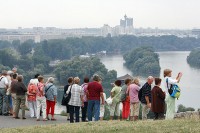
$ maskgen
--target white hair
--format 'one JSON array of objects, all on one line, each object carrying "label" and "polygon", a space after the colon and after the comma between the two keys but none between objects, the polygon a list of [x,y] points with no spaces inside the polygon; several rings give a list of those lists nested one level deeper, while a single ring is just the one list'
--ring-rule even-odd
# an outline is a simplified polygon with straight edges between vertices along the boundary
[{"label": "white hair", "polygon": [[54,82],[54,78],[53,77],[49,77],[48,80],[48,82],[53,83]]},{"label": "white hair", "polygon": [[149,76],[147,79],[147,80],[151,80],[154,79],[153,76]]}]

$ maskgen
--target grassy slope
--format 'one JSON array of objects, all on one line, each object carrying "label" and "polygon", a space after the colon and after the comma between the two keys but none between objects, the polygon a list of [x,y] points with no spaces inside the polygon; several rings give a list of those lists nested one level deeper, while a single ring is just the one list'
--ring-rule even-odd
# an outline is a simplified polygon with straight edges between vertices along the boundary
[{"label": "grassy slope", "polygon": [[58,133],[62,132],[75,133],[98,133],[102,132],[107,133],[115,132],[124,133],[133,133],[131,132],[140,133],[138,132],[145,133],[163,133],[161,132],[168,133],[177,133],[182,132],[180,133],[196,132],[200,132],[200,120],[194,120],[196,119],[190,120],[185,120],[181,119],[183,120],[179,120],[167,121],[168,120],[162,121],[141,121],[135,122],[123,121],[114,121],[94,122],[87,123],[69,124],[70,123],[64,124],[53,125],[43,126],[39,126],[22,128],[4,129],[0,129],[0,132],[7,133],[13,133],[17,132],[26,133],[37,133],[41,132],[46,133]]}]

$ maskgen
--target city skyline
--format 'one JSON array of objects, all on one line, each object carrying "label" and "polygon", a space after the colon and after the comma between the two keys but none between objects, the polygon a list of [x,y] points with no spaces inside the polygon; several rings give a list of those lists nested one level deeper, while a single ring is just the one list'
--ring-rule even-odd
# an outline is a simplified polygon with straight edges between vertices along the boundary
[{"label": "city skyline", "polygon": [[200,11],[197,5],[200,5],[200,1],[194,0],[175,0],[150,0],[109,0],[110,1],[102,0],[84,0],[84,2],[80,0],[76,0],[72,1],[68,0],[58,0],[60,1],[52,0],[20,0],[16,1],[10,0],[0,0],[1,4],[0,7],[0,28],[11,28],[15,29],[19,27],[25,28],[38,27],[44,27],[71,28],[97,28],[102,27],[105,23],[113,27],[120,24],[118,20],[122,19],[125,14],[129,17],[133,18],[133,25],[136,29],[141,27],[145,28],[149,27],[153,28],[157,27],[163,29],[187,29],[200,28],[200,18],[198,18]]}]

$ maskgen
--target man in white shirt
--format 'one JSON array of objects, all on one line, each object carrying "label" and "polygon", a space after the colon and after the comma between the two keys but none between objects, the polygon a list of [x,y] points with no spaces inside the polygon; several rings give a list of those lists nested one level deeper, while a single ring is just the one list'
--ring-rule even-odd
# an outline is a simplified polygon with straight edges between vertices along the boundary
[{"label": "man in white shirt", "polygon": [[7,102],[8,98],[6,94],[8,87],[8,79],[6,78],[7,74],[7,71],[3,70],[1,75],[0,78],[0,114],[3,115],[8,115],[8,109]]}]

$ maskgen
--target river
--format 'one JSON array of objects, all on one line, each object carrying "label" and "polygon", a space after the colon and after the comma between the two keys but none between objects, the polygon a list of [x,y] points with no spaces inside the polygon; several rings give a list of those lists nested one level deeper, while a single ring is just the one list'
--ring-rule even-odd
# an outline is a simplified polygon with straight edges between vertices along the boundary
[{"label": "river", "polygon": [[[167,52],[157,52],[159,55],[160,60],[161,72],[160,77],[163,78],[163,70],[169,67],[172,71],[172,77],[175,78],[178,72],[182,72],[183,76],[180,83],[181,90],[181,96],[178,101],[177,99],[176,105],[182,104],[187,107],[194,107],[195,109],[200,108],[200,103],[197,102],[200,101],[200,95],[199,97],[200,91],[200,77],[200,69],[196,69],[189,66],[187,63],[186,59],[190,52],[188,51],[169,51]],[[122,55],[110,55],[101,58],[102,63],[105,65],[108,70],[112,70],[112,69],[116,70],[118,74],[117,77],[122,76],[128,73],[134,77],[134,74],[133,74],[123,65],[124,61]],[[144,83],[146,78],[147,77],[138,77],[140,78],[142,83]]]},{"label": "river", "polygon": [[[172,71],[172,78],[176,78],[178,72],[182,72],[183,76],[180,83],[181,90],[181,94],[180,99],[176,101],[176,105],[177,107],[180,103],[187,107],[192,107],[196,109],[200,108],[200,103],[197,102],[200,101],[200,74],[200,69],[196,69],[189,66],[187,63],[186,59],[190,52],[188,51],[170,51],[166,52],[157,52],[159,55],[160,60],[161,72],[160,77],[163,78],[163,70],[169,67]],[[134,78],[134,74],[126,68],[123,64],[125,62],[122,55],[106,55],[108,56],[101,57],[101,62],[105,65],[108,70],[113,70],[113,69],[117,71],[117,77],[122,76],[126,74],[131,74]],[[61,110],[65,110],[65,108],[61,106],[57,106],[56,108],[56,112],[60,114]],[[145,83],[147,77],[139,77],[141,81],[141,84]]]}]

